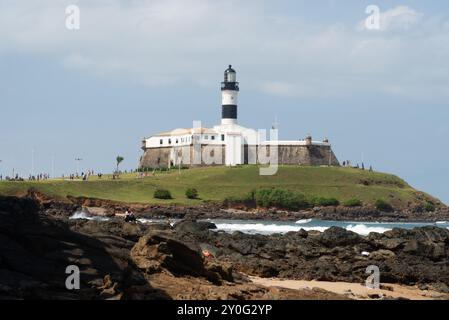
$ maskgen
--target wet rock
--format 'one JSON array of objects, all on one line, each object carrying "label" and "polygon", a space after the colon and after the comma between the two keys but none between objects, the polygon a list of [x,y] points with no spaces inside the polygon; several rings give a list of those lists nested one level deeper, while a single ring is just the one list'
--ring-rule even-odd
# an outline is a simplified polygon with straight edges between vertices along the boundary
[{"label": "wet rock", "polygon": [[179,222],[178,222],[174,225],[174,229],[178,232],[183,233],[198,233],[217,228],[215,224],[210,222],[204,221],[200,221],[200,222],[193,220],[183,220]]},{"label": "wet rock", "polygon": [[176,239],[172,233],[166,232],[157,232],[153,231],[148,234],[140,238],[131,251],[131,256],[136,265],[140,268],[152,272],[161,268],[166,269],[175,274],[199,276],[205,274],[201,249],[195,242],[186,242]]},{"label": "wet rock", "polygon": [[373,259],[374,260],[385,260],[392,259],[396,257],[396,254],[393,252],[389,250],[381,249],[382,250],[375,251],[369,254],[369,258]]},{"label": "wet rock", "polygon": [[323,232],[321,236],[320,241],[325,245],[329,247],[348,245],[355,244],[361,242],[361,237],[357,234],[351,231],[349,231],[343,228],[337,227],[331,227]]}]

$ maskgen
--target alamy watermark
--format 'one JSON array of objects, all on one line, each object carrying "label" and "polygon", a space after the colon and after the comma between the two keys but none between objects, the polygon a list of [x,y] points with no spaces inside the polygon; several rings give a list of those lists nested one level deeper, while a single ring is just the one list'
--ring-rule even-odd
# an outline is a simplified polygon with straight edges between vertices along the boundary
[{"label": "alamy watermark", "polygon": [[365,21],[365,26],[367,30],[380,30],[381,16],[380,10],[379,6],[375,5],[370,5],[366,7],[366,14],[369,14]]},{"label": "alamy watermark", "polygon": [[74,265],[70,265],[66,267],[65,273],[70,275],[66,278],[65,285],[68,290],[79,290],[80,288],[80,271],[78,266]]},{"label": "alamy watermark", "polygon": [[80,30],[80,10],[79,6],[75,5],[70,5],[66,7],[65,12],[65,25],[68,30]]},{"label": "alamy watermark", "polygon": [[366,287],[370,289],[374,289],[376,290],[380,289],[380,271],[378,266],[374,265],[369,265],[366,269],[365,273],[370,274],[366,280],[365,283]]}]

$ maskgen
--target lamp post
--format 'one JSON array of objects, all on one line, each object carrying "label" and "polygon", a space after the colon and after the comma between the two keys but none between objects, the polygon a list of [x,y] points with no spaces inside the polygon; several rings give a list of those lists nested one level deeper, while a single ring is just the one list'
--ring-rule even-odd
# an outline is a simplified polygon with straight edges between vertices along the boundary
[{"label": "lamp post", "polygon": [[54,168],[55,162],[55,158],[54,153],[51,158],[51,176],[52,174],[51,178],[54,179],[55,177],[55,172]]},{"label": "lamp post", "polygon": [[80,161],[84,160],[81,158],[75,158],[75,160],[77,164],[77,172],[75,173],[79,174],[80,173],[79,170],[79,165]]},{"label": "lamp post", "polygon": [[35,148],[31,149],[31,175],[34,176],[34,169],[35,171],[34,164],[34,149]]}]

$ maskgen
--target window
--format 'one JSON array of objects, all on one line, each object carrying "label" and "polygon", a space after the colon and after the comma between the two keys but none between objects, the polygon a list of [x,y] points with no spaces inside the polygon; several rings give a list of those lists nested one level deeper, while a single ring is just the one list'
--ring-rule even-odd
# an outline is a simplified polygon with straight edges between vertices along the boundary
[{"label": "window", "polygon": [[223,133],[221,136],[221,141],[224,141],[225,140],[225,136]]},{"label": "window", "polygon": [[178,139],[176,139],[176,144],[178,144]]},{"label": "window", "polygon": [[160,139],[160,145],[164,144],[163,143],[163,139]]},{"label": "window", "polygon": [[215,140],[215,136],[211,136],[211,140]]},{"label": "window", "polygon": [[208,140],[208,135],[206,135],[204,136],[205,140]]},{"label": "window", "polygon": [[168,144],[171,144],[171,139],[168,139]]}]

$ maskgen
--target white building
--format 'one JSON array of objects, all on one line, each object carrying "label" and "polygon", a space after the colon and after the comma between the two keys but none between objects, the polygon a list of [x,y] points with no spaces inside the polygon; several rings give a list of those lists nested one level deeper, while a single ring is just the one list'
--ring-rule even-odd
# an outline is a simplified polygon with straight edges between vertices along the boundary
[{"label": "white building", "polygon": [[224,165],[231,166],[243,164],[265,164],[276,161],[280,164],[313,165],[339,165],[326,138],[323,142],[313,141],[310,136],[303,140],[289,141],[267,140],[263,133],[242,126],[237,123],[237,111],[239,87],[235,71],[231,65],[224,71],[224,80],[221,84],[222,100],[222,111],[221,124],[217,125],[212,128],[204,128],[199,126],[188,129],[177,129],[167,132],[157,134],[144,139],[142,146],[144,153],[140,162],[140,168],[152,168],[179,165],[195,166],[202,165]]}]

